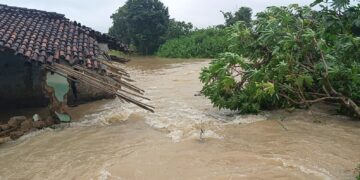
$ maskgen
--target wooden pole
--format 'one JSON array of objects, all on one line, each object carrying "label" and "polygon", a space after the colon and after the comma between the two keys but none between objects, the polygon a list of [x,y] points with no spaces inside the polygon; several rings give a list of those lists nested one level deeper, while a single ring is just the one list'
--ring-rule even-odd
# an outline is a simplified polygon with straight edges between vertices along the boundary
[{"label": "wooden pole", "polygon": [[[78,66],[75,67],[76,69],[71,68],[61,64],[56,63],[51,66],[52,65],[47,65],[44,67],[56,73],[60,74],[74,77],[75,78],[79,81],[87,84],[96,88],[101,89],[109,93],[116,95],[120,98],[126,101],[134,104],[138,106],[151,112],[154,112],[155,107],[148,105],[128,96],[122,93],[124,93],[139,98],[147,100],[151,100],[150,99],[143,96],[142,97],[140,91],[141,93],[144,90],[141,90],[135,86],[132,85],[126,84],[131,88],[133,86],[132,90],[140,94],[132,93],[132,92],[121,89],[121,83],[117,84],[115,79],[110,79],[115,81],[115,83],[109,82],[109,79],[102,76],[94,73],[90,73],[90,70],[82,71],[85,68]],[[121,81],[119,81],[125,84],[127,83],[125,83]],[[138,92],[135,90],[139,90],[140,92]]]}]

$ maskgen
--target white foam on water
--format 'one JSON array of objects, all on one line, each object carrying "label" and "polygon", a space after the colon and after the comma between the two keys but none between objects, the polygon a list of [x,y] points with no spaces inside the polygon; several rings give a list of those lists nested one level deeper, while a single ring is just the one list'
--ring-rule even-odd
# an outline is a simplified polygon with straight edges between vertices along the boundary
[{"label": "white foam on water", "polygon": [[33,131],[29,133],[24,135],[25,136],[20,137],[19,140],[22,140],[30,138],[38,135],[43,133],[50,132],[54,132],[55,130],[51,128],[44,128],[44,129]]},{"label": "white foam on water", "polygon": [[159,129],[166,129],[169,133],[166,135],[171,138],[174,142],[178,142],[183,140],[205,138],[221,139],[224,137],[220,134],[220,130],[225,126],[236,124],[245,124],[257,122],[266,120],[268,118],[263,115],[236,115],[234,112],[228,111],[223,112],[217,111],[215,113],[209,114],[201,110],[196,109],[191,107],[187,104],[182,102],[174,101],[169,102],[170,105],[163,110],[161,109],[157,110],[155,114],[150,114],[145,115],[146,123],[150,125],[151,127]]},{"label": "white foam on water", "polygon": [[280,157],[277,157],[273,158],[269,158],[278,161],[280,161],[285,168],[294,168],[298,169],[302,172],[309,175],[314,175],[325,180],[331,180],[335,178],[330,174],[330,172],[322,168],[315,166],[307,167],[303,165],[299,164],[296,163],[289,160],[284,159]]},{"label": "white foam on water", "polygon": [[108,171],[106,169],[102,169],[100,172],[100,176],[99,176],[98,180],[108,180],[108,178],[112,177],[112,174]]},{"label": "white foam on water", "polygon": [[73,122],[71,123],[71,127],[84,127],[90,126],[99,125],[103,126],[110,125],[117,122],[127,121],[132,112],[126,105],[122,103],[117,99],[115,100],[110,102],[106,104],[101,107],[99,107],[99,110],[95,113],[90,114],[86,115],[81,119],[77,122]]},{"label": "white foam on water", "polygon": [[78,121],[67,123],[58,124],[54,125],[54,129],[49,127],[39,130],[35,130],[25,134],[18,139],[14,141],[10,141],[9,143],[17,143],[22,142],[44,133],[55,132],[63,130],[65,128],[77,128],[82,127],[101,126],[105,126],[110,125],[114,123],[125,121],[127,121],[129,117],[132,113],[133,111],[127,108],[127,106],[123,106],[119,101],[115,100],[115,101],[109,103],[100,108],[100,110],[96,113],[89,114],[84,117]]},{"label": "white foam on water", "polygon": [[246,124],[255,123],[260,121],[264,121],[267,120],[267,116],[265,115],[237,115],[231,120],[223,121],[223,125],[229,125],[242,124]]},{"label": "white foam on water", "polygon": [[[122,103],[117,99],[99,107],[99,109],[94,113],[85,115],[83,118],[78,121],[65,124],[57,125],[61,128],[55,130],[55,131],[64,128],[73,128],[97,126],[107,126],[119,122],[127,121],[132,114],[137,114],[142,116],[145,118],[145,122],[153,128],[166,130],[169,134],[165,135],[170,138],[175,142],[192,139],[220,139],[224,138],[221,134],[221,129],[225,126],[252,123],[265,120],[268,118],[263,115],[238,115],[234,112],[230,111],[219,111],[207,112],[194,108],[183,102],[175,101],[170,101],[169,106],[163,109],[157,109],[155,113],[151,113],[141,109],[132,104]],[[22,137],[21,139],[26,139],[37,135],[46,131],[54,131],[52,128],[47,128],[42,130],[30,133]]]},{"label": "white foam on water", "polygon": [[112,165],[108,163],[105,163],[100,169],[98,173],[97,179],[100,180],[106,180],[111,179],[122,180],[123,178],[113,175],[110,171],[109,173],[109,169],[108,171],[107,168]]},{"label": "white foam on water", "polygon": [[11,143],[20,143],[30,139],[36,136],[40,135],[44,133],[53,132],[57,131],[56,130],[51,128],[43,128],[45,129],[30,131],[32,132],[27,133],[19,138],[19,139],[12,141],[8,142]]},{"label": "white foam on water", "polygon": [[[187,139],[194,136],[194,134],[199,134],[202,130],[207,132],[206,134],[207,138],[218,138],[219,136],[213,131],[214,127],[205,124],[210,124],[214,121],[206,117],[204,113],[195,109],[189,107],[184,104],[177,102],[172,102],[172,105],[165,110],[160,110],[153,114],[149,114],[145,116],[146,120],[146,123],[155,128],[160,129],[165,129],[169,132],[167,136],[171,138],[174,142],[178,142],[184,139]],[[213,133],[208,133],[211,131]]]}]

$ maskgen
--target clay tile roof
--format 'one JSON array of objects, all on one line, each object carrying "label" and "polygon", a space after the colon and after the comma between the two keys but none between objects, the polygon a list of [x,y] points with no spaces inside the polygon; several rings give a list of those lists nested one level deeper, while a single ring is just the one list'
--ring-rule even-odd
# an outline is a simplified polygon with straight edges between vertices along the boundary
[{"label": "clay tile roof", "polygon": [[98,42],[108,44],[110,49],[114,49],[122,51],[127,51],[127,46],[119,42],[115,39],[105,34],[98,32],[75,21],[71,21],[62,14],[37,10],[9,6],[0,4],[0,51],[9,51],[25,57],[30,60],[38,61],[42,63],[46,62],[50,63],[54,60],[64,59],[65,60],[72,64],[78,61],[85,61],[88,59],[96,59],[100,52]]}]

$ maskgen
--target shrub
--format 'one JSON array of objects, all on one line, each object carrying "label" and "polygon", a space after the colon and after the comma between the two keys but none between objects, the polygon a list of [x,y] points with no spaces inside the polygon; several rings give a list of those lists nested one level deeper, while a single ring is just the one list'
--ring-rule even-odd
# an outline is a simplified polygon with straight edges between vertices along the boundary
[{"label": "shrub", "polygon": [[243,113],[255,113],[265,109],[288,107],[308,107],[316,102],[337,103],[341,104],[341,108],[352,115],[360,116],[360,109],[358,105],[360,101],[360,38],[358,33],[360,28],[360,5],[335,7],[329,10],[325,5],[321,11],[314,11],[308,6],[302,7],[291,5],[287,7],[270,7],[265,11],[257,14],[257,19],[253,23],[253,27],[248,27],[241,21],[227,30],[230,37],[229,52],[223,54],[217,59],[211,62],[210,66],[203,69],[200,78],[204,85],[203,92],[217,107],[238,110]]},{"label": "shrub", "polygon": [[212,58],[216,57],[220,53],[226,51],[227,46],[226,33],[224,29],[218,28],[209,28],[207,29],[197,30],[193,32],[188,35],[180,37],[175,39],[169,40],[158,49],[157,55],[161,57],[178,58]]}]

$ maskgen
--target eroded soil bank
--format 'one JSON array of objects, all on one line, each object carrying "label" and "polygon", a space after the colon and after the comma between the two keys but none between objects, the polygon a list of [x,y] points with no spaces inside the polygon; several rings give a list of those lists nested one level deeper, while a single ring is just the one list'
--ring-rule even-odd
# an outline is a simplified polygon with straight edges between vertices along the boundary
[{"label": "eroded soil bank", "polygon": [[130,65],[131,71],[139,86],[147,90],[147,95],[153,99],[151,103],[156,106],[156,114],[149,113],[130,105],[122,105],[118,100],[102,101],[78,107],[72,110],[77,113],[78,121],[57,129],[47,129],[25,136],[14,142],[7,143],[0,146],[0,179],[272,179],[355,179],[354,169],[360,162],[360,123],[343,116],[337,115],[333,108],[322,106],[314,107],[311,111],[300,110],[290,113],[284,111],[266,112],[259,115],[240,116],[233,112],[214,109],[208,100],[200,96],[193,96],[202,88],[198,78],[200,69],[207,64],[207,60],[186,61],[149,58],[134,58]]}]

